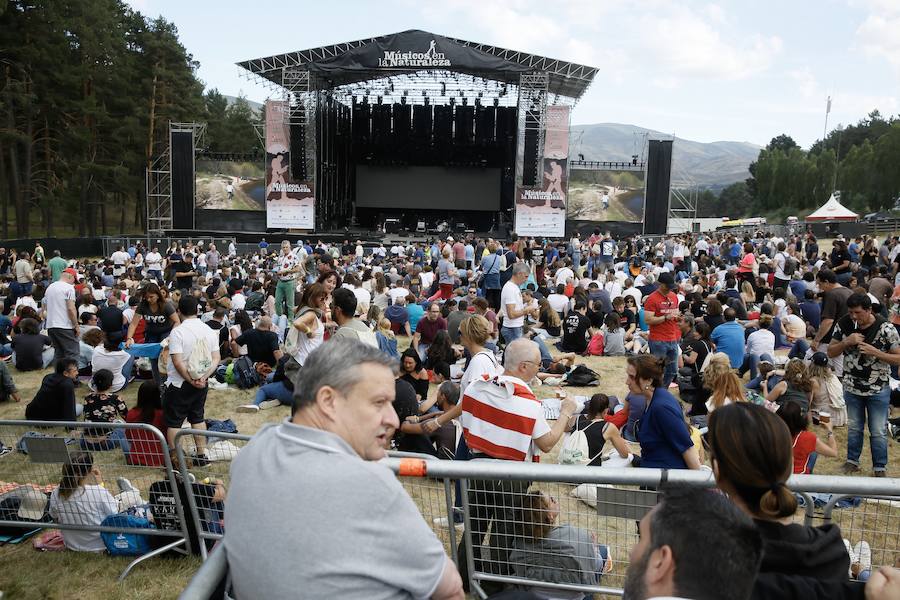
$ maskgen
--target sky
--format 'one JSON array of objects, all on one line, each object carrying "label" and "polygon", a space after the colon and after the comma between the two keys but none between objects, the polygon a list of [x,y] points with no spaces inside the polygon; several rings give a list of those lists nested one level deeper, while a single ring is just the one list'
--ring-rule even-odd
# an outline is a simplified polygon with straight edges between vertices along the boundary
[{"label": "sky", "polygon": [[333,0],[328,2],[253,0],[125,0],[147,16],[161,15],[177,25],[182,43],[200,64],[198,75],[209,88],[262,103],[272,92],[242,77],[237,61],[415,29],[598,67],[594,82],[576,106],[572,126],[609,122],[631,124],[701,142],[744,141],[762,145],[784,132],[806,148],[823,135],[827,97],[833,97],[827,130],[858,122],[876,107],[884,115],[900,115],[900,0],[772,0],[707,2],[678,0],[561,0],[550,3],[538,0]]}]

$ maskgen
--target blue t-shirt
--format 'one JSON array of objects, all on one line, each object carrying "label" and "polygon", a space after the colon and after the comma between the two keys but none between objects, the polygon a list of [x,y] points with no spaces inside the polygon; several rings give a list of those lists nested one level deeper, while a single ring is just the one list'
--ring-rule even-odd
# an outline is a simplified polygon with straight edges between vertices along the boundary
[{"label": "blue t-shirt", "polygon": [[789,283],[789,287],[793,295],[800,301],[804,300],[805,295],[805,291],[808,289],[807,282],[803,280],[791,280]]},{"label": "blue t-shirt", "polygon": [[415,333],[418,322],[424,315],[425,309],[421,305],[415,304],[408,304],[407,310],[411,333]]},{"label": "blue t-shirt", "polygon": [[741,250],[741,245],[738,243],[734,243],[731,247],[730,251],[730,255],[735,258],[739,256],[740,256]]},{"label": "blue t-shirt", "polygon": [[637,433],[641,448],[641,467],[653,468],[686,469],[687,467],[682,454],[694,445],[689,433],[680,405],[674,396],[662,388],[656,388],[651,401],[644,411],[641,417]]},{"label": "blue t-shirt", "polygon": [[745,354],[745,345],[744,328],[737,321],[730,321],[717,326],[712,330],[711,339],[715,344],[718,352],[722,352],[728,355],[732,368],[740,368]]},{"label": "blue t-shirt", "polygon": [[799,306],[801,311],[801,315],[804,320],[818,330],[821,322],[821,305],[815,301],[804,301]]}]

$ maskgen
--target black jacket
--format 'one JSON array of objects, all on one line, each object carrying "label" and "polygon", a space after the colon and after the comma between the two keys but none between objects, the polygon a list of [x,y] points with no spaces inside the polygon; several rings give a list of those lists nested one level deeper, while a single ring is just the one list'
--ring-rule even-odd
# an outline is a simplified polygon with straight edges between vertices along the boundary
[{"label": "black jacket", "polygon": [[836,599],[862,599],[864,595],[864,584],[848,581],[850,559],[843,542],[839,526],[832,524],[816,527],[809,527],[799,524],[783,525],[773,522],[757,520],[756,524],[763,538],[764,552],[759,574],[752,597],[756,599],[811,599],[823,600]]},{"label": "black jacket", "polygon": [[56,373],[52,373],[45,376],[42,381],[41,386],[34,398],[26,407],[25,415],[28,420],[66,421],[76,421],[74,383],[71,378]]}]

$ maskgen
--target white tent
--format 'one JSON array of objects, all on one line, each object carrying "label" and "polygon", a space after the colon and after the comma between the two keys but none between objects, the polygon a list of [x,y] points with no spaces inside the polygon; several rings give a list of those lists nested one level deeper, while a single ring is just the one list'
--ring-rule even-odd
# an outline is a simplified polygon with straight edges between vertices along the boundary
[{"label": "white tent", "polygon": [[858,219],[859,215],[843,206],[837,199],[833,193],[827,202],[814,212],[806,217],[806,221],[854,221]]}]

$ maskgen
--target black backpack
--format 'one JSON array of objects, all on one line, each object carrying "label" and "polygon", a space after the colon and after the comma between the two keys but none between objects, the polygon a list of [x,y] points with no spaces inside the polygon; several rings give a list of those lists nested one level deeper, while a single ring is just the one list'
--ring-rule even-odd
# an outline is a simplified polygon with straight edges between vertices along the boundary
[{"label": "black backpack", "polygon": [[783,254],[785,260],[783,269],[783,273],[787,276],[792,276],[797,270],[799,266],[799,262],[797,260],[786,253]]},{"label": "black backpack", "polygon": [[233,363],[233,379],[238,388],[243,389],[251,388],[259,385],[259,377],[254,365],[249,356],[244,355],[237,359]]},{"label": "black backpack", "polygon": [[584,365],[577,365],[566,376],[565,381],[567,385],[581,387],[595,385],[599,384],[600,378],[599,374]]}]

